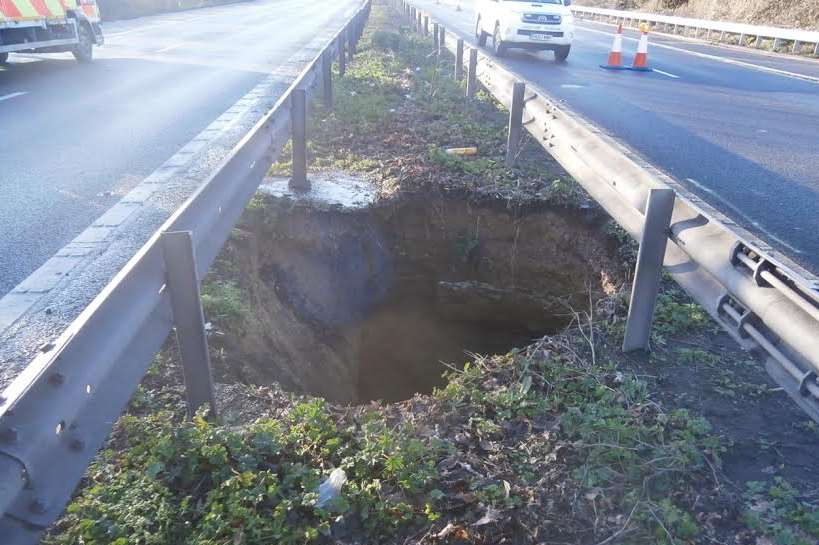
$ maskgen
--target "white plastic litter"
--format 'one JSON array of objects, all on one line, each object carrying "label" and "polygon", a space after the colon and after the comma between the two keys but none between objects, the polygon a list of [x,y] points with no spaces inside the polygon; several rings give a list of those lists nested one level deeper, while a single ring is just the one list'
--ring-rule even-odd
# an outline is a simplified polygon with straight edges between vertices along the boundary
[{"label": "white plastic litter", "polygon": [[341,468],[337,468],[332,471],[330,475],[325,481],[321,483],[318,489],[319,494],[319,498],[316,503],[316,507],[322,508],[328,503],[339,496],[343,486],[347,481],[346,473]]}]

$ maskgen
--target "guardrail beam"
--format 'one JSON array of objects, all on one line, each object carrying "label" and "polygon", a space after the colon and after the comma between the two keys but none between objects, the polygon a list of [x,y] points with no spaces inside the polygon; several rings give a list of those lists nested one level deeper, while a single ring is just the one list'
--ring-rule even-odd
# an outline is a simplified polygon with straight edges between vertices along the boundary
[{"label": "guardrail beam", "polygon": [[163,232],[162,240],[167,280],[166,286],[169,291],[177,340],[182,364],[189,417],[193,416],[203,405],[210,407],[211,415],[216,416],[217,408],[213,384],[208,346],[192,235],[190,231]]}]

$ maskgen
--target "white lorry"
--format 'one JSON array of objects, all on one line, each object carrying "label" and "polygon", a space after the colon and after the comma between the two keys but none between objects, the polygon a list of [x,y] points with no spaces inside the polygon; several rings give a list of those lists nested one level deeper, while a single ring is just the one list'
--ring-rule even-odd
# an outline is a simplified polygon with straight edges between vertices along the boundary
[{"label": "white lorry", "polygon": [[553,50],[556,61],[563,62],[569,55],[575,32],[573,15],[570,9],[571,0],[478,0],[477,5],[476,36],[479,45],[485,46],[488,38],[492,37],[493,50],[497,56],[503,56],[509,48],[533,50]]},{"label": "white lorry", "polygon": [[0,0],[0,64],[5,63],[10,53],[19,52],[72,52],[79,62],[91,62],[93,55],[93,45],[103,45],[103,36],[99,9],[95,0]]}]

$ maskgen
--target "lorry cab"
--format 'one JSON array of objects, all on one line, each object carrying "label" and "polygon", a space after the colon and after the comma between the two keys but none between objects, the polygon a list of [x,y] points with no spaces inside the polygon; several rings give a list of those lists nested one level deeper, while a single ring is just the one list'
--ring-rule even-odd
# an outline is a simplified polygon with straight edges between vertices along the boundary
[{"label": "lorry cab", "polygon": [[93,45],[102,45],[103,41],[100,12],[95,0],[67,0],[53,1],[33,0],[0,0],[0,63],[6,62],[10,53],[17,52],[33,52],[38,53],[71,52],[79,62],[90,62],[93,57]]},{"label": "lorry cab", "polygon": [[571,0],[478,0],[477,6],[476,37],[479,44],[484,47],[491,36],[493,49],[497,56],[503,56],[508,49],[515,48],[530,50],[550,50],[554,52],[556,61],[563,62],[569,55],[575,32],[573,15],[570,9]]}]

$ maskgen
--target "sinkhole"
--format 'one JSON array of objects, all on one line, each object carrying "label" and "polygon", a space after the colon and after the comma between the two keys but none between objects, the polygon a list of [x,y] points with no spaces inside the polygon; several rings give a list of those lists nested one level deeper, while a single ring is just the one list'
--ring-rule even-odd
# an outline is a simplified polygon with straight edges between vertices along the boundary
[{"label": "sinkhole", "polygon": [[377,198],[367,183],[338,173],[313,178],[313,190],[304,196],[289,193],[286,180],[268,180],[224,251],[218,270],[241,286],[252,309],[252,316],[242,327],[211,338],[217,353],[216,372],[236,380],[259,384],[275,382],[292,391],[322,396],[338,402],[400,401],[446,384],[442,374],[448,369],[461,367],[475,354],[502,354],[569,325],[576,313],[588,310],[589,297],[609,288],[614,265],[610,243],[601,234],[604,218],[592,210],[569,210],[538,202],[514,207],[508,201],[465,194],[416,193]]}]

